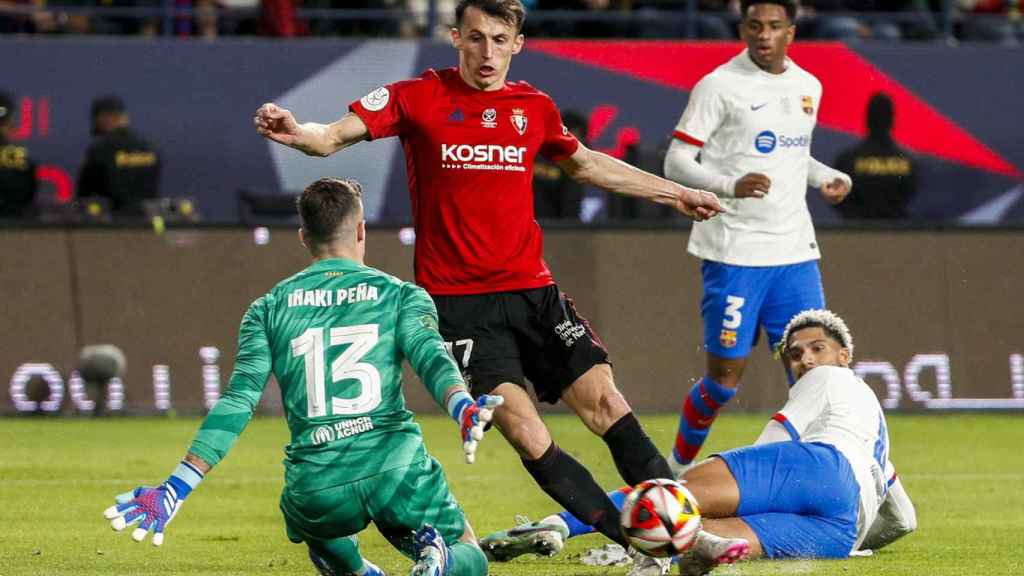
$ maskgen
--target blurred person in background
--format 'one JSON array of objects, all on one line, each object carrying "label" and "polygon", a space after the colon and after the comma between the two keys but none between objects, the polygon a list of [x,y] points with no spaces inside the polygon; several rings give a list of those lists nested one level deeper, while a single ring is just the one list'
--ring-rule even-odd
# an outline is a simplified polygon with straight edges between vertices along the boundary
[{"label": "blurred person in background", "polygon": [[13,119],[17,110],[13,96],[5,92],[0,92],[0,219],[18,219],[31,214],[37,189],[36,167],[26,146],[11,142],[11,136],[14,130]]},{"label": "blurred person in background", "polygon": [[1016,46],[1021,42],[1017,34],[1024,34],[1024,28],[1021,27],[1020,0],[956,0],[955,5],[959,12],[966,17],[962,19],[960,27],[960,37],[966,41],[974,41],[993,42],[1008,46]]},{"label": "blurred person in background", "polygon": [[[635,32],[628,23],[602,19],[587,19],[584,14],[580,19],[566,20],[548,20],[539,25],[539,31],[530,26],[530,32],[555,37],[593,38],[625,36]],[[545,11],[577,11],[597,15],[603,13],[615,13],[630,14],[633,3],[629,0],[537,0],[536,9],[539,14]]]},{"label": "blurred person in background", "polygon": [[308,23],[296,17],[297,4],[301,6],[301,0],[261,0],[262,9],[259,24],[259,33],[266,36],[283,37],[289,37],[302,36],[308,34]]},{"label": "blurred person in background", "polygon": [[120,217],[143,216],[143,200],[156,197],[158,193],[161,164],[159,153],[151,143],[130,128],[130,119],[122,100],[116,96],[103,96],[93,100],[91,107],[92,132],[94,139],[87,150],[77,183],[77,194],[79,198],[97,196],[109,198],[114,215]]},{"label": "blurred person in background", "polygon": [[835,207],[846,219],[908,219],[908,204],[917,191],[917,168],[914,158],[894,141],[891,134],[894,122],[894,107],[892,99],[886,93],[878,92],[873,95],[869,101],[866,112],[867,135],[865,139],[839,154],[835,163],[838,169],[851,175],[857,185],[844,202]]},{"label": "blurred person in background", "polygon": [[[869,39],[891,41],[898,41],[903,38],[919,40],[932,39],[938,34],[938,27],[926,0],[806,0],[801,3],[798,18],[802,31],[805,25],[811,37],[849,42]],[[889,18],[888,13],[914,14],[912,18]]]}]

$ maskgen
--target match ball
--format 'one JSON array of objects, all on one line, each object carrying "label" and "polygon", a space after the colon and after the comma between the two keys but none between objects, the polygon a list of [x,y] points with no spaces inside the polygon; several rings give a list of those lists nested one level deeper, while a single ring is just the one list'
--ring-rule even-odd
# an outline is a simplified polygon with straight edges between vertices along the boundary
[{"label": "match ball", "polygon": [[695,498],[681,483],[668,479],[653,479],[641,483],[634,487],[625,501],[621,513],[620,522],[622,533],[633,548],[646,555],[657,557],[671,557],[685,552],[693,545],[701,526],[701,515]]}]

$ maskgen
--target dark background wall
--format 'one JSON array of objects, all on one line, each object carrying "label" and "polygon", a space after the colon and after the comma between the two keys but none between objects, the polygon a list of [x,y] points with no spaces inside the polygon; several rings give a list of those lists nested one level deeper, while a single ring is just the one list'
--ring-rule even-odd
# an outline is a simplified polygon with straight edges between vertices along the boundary
[{"label": "dark background wall", "polygon": [[[159,237],[151,231],[82,229],[0,230],[0,327],[0,382],[7,382],[18,366],[30,362],[51,363],[67,378],[81,345],[113,342],[128,356],[125,407],[132,411],[153,411],[152,365],[169,364],[174,408],[184,411],[202,410],[200,346],[220,348],[221,383],[225,385],[232,366],[238,322],[249,303],[282,279],[307,265],[307,257],[290,228],[276,228],[267,245],[256,245],[251,231],[240,229],[171,230]],[[1024,311],[1019,304],[1024,278],[1024,234],[1018,231],[823,231],[818,232],[823,252],[822,269],[829,306],[846,318],[855,335],[857,361],[887,361],[900,373],[916,353],[948,354],[953,398],[1011,398],[1010,354],[1024,354]],[[576,299],[579,310],[591,320],[612,352],[618,383],[634,406],[645,411],[675,411],[685,388],[704,371],[699,308],[701,289],[698,260],[685,254],[685,229],[604,231],[548,230],[544,252],[562,288]],[[766,410],[778,407],[786,396],[782,371],[762,343],[755,351],[734,409]],[[404,278],[411,278],[412,248],[401,243],[396,229],[375,229],[370,233],[368,263]],[[406,385],[413,409],[432,409],[419,385]],[[935,372],[923,371],[921,387],[936,396]],[[904,392],[899,408],[923,409]],[[882,398],[889,394],[878,377],[868,379]],[[0,411],[10,412],[14,406],[5,390]],[[279,404],[273,390],[263,400],[272,407]],[[1020,402],[1024,408],[1024,382]]]},{"label": "dark background wall", "polygon": [[[268,143],[253,132],[252,115],[262,103],[273,100],[292,109],[300,120],[332,121],[345,112],[347,104],[383,84],[419,74],[423,69],[454,66],[457,60],[451,46],[431,42],[397,41],[312,40],[284,45],[270,40],[201,42],[125,39],[66,39],[0,38],[0,51],[5,57],[5,88],[29,104],[16,121],[19,137],[52,175],[62,175],[72,187],[89,140],[89,102],[97,96],[114,92],[125,99],[135,127],[158,145],[164,154],[163,195],[196,197],[208,222],[236,222],[239,217],[237,193],[241,188],[271,194],[300,190],[315,177],[342,174],[359,178],[369,190],[384,191],[366,204],[371,221],[406,222],[410,219],[403,160],[395,139],[359,146],[329,159],[313,159]],[[907,47],[800,42],[793,46],[793,59],[821,79],[825,88],[811,153],[828,164],[863,133],[864,106],[873,90],[886,90],[896,99],[896,137],[921,159],[920,193],[909,208],[914,219],[953,221],[983,209],[988,222],[1024,222],[1024,189],[1019,188],[1024,152],[1015,117],[1024,83],[1024,53],[1021,49],[992,46],[956,47],[937,45]],[[590,118],[595,147],[616,152],[624,134],[636,134],[644,148],[665,147],[696,79],[741,51],[736,43],[666,42],[574,42],[531,40],[512,66],[510,79],[526,80],[552,95],[563,110],[574,110]],[[835,212],[814,194],[808,197],[817,222],[836,220]],[[58,183],[56,179],[44,181],[42,196],[53,198]]]}]

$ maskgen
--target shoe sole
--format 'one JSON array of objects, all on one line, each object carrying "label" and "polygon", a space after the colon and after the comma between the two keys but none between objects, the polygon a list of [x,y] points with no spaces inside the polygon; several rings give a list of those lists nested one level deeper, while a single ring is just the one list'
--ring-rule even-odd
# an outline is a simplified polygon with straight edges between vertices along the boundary
[{"label": "shoe sole", "polygon": [[724,553],[715,559],[715,565],[732,564],[747,557],[749,553],[750,548],[749,544],[744,542],[731,545]]},{"label": "shoe sole", "polygon": [[559,536],[549,529],[535,530],[531,529],[523,530],[514,530],[509,530],[508,537],[481,542],[481,547],[490,561],[505,562],[525,554],[535,554],[548,557],[553,556],[562,549]]}]

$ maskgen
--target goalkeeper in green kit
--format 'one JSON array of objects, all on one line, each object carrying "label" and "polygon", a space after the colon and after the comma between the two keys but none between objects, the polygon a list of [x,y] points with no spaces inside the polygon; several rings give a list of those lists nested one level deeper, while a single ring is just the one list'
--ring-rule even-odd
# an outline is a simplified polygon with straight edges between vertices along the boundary
[{"label": "goalkeeper in green kit", "polygon": [[420,430],[405,406],[401,388],[402,360],[407,359],[434,398],[459,424],[467,462],[473,462],[477,442],[501,397],[486,394],[474,400],[467,391],[457,365],[446,350],[438,330],[435,306],[425,290],[363,264],[366,234],[359,183],[326,177],[311,184],[299,197],[300,239],[312,255],[313,265],[283,281],[251,305],[240,324],[238,353],[227,391],[205,418],[185,457],[163,484],[122,494],[104,514],[116,531],[137,523],[131,537],[140,542],[153,530],[153,545],[161,545],[166,527],[204,475],[226,455],[252,416],[271,373],[279,383],[291,440],[286,448],[285,483],[280,503],[290,541],[307,543],[311,560],[322,575],[383,575],[381,570],[361,556],[354,536],[372,521],[389,541],[414,561],[412,576],[473,576],[487,574],[487,563],[468,522],[450,492],[440,464],[426,452]]}]

